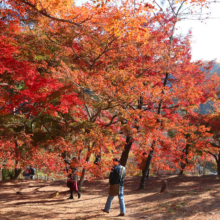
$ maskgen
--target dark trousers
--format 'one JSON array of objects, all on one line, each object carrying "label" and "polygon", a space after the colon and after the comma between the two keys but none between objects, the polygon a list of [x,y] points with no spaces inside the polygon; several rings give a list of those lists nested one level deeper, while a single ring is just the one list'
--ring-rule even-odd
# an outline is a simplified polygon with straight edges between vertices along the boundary
[{"label": "dark trousers", "polygon": [[73,198],[73,192],[76,192],[78,195],[79,198],[80,194],[78,190],[70,190],[70,198]]}]

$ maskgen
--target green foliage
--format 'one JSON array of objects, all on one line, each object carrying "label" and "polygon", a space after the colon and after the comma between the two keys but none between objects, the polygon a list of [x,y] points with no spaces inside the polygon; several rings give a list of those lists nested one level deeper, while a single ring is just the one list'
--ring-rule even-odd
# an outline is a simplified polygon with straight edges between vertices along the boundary
[{"label": "green foliage", "polygon": [[25,85],[25,83],[23,82],[18,83],[16,84],[16,88],[19,90],[23,90]]},{"label": "green foliage", "polygon": [[2,171],[2,180],[13,179],[14,173],[15,173],[14,170],[4,169]]},{"label": "green foliage", "polygon": [[34,55],[34,60],[39,61],[43,61],[48,59],[48,57],[46,56],[40,55],[36,55],[35,57]]},{"label": "green foliage", "polygon": [[169,137],[172,138],[176,136],[176,131],[172,130],[168,130],[168,132],[167,132]]},{"label": "green foliage", "polygon": [[203,152],[200,150],[196,150],[196,155],[201,156],[202,156]]}]

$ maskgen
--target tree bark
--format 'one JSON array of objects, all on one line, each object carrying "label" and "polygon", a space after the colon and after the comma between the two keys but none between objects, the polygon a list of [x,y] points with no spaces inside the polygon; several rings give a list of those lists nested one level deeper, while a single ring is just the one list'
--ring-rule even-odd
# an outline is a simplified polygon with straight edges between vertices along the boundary
[{"label": "tree bark", "polygon": [[[84,167],[82,173],[82,174],[79,181],[78,186],[80,192],[82,187],[82,186],[84,182],[85,178],[86,169]],[[86,159],[86,162],[89,162],[91,156],[90,152]]]},{"label": "tree bark", "polygon": [[218,160],[217,167],[217,172],[219,176],[220,174],[220,160]]},{"label": "tree bark", "polygon": [[218,155],[215,154],[209,151],[207,152],[210,154],[214,157],[217,164],[217,172],[219,176],[220,174],[220,152],[219,150]]},{"label": "tree bark", "polygon": [[13,178],[14,179],[18,179],[19,175],[20,175],[22,170],[19,168],[15,168],[14,172],[15,171]]},{"label": "tree bark", "polygon": [[18,157],[19,151],[17,142],[15,139],[15,161],[14,176],[11,178],[16,179],[19,177],[19,176],[22,170],[19,168],[17,168],[19,161],[18,162]]},{"label": "tree bark", "polygon": [[216,159],[217,164],[217,172],[219,176],[220,174],[220,152],[219,150],[218,157],[216,158],[217,160]]},{"label": "tree bark", "polygon": [[190,145],[188,144],[187,143],[185,150],[184,148],[185,154],[183,154],[181,159],[183,159],[185,155],[185,163],[181,162],[181,169],[179,175],[183,175],[184,170],[186,167],[188,163],[188,159],[187,156],[188,158],[189,149]]},{"label": "tree bark", "polygon": [[179,175],[183,175],[183,170],[185,170],[181,168],[181,170],[179,174]]},{"label": "tree bark", "polygon": [[139,189],[143,189],[145,188],[145,184],[147,179],[147,175],[149,171],[151,160],[153,156],[154,148],[155,141],[153,141],[152,146],[152,150],[150,151],[148,156],[147,159],[144,171],[143,172],[143,173],[140,184]]},{"label": "tree bark", "polygon": [[131,148],[133,142],[132,140],[132,136],[128,135],[127,135],[126,139],[126,143],[124,147],[124,150],[122,154],[120,159],[120,163],[122,166],[126,166],[127,160],[128,160],[129,152]]}]

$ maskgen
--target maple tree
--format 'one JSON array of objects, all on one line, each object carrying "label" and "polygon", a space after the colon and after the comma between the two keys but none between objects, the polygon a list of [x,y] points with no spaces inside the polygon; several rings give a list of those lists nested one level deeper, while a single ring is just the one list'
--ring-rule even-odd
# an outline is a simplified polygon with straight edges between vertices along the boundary
[{"label": "maple tree", "polygon": [[[59,129],[60,127],[60,123],[62,120],[57,120],[57,118],[53,118],[57,116],[57,112],[66,114],[71,107],[70,105],[73,100],[73,96],[69,95],[62,95],[62,91],[66,93],[68,88],[73,90],[77,90],[79,94],[79,96],[83,96],[82,100],[85,100],[86,93],[85,91],[81,92],[79,89],[78,91],[76,86],[75,89],[73,86],[69,85],[67,87],[59,88],[60,83],[56,82],[57,81],[52,80],[51,84],[56,83],[57,88],[55,89],[60,89],[61,91],[56,92],[56,96],[52,96],[55,94],[50,94],[50,96],[52,100],[57,99],[57,95],[63,99],[60,102],[60,105],[57,104],[54,106],[49,105],[48,100],[44,100],[44,104],[46,102],[47,105],[40,105],[41,109],[38,109],[39,114],[36,113],[36,108],[33,108],[34,114],[37,114],[37,117],[33,118],[31,124],[31,128],[33,128],[33,123],[35,123],[34,127],[35,129],[34,133],[33,140],[36,144],[36,139],[39,135],[40,134],[41,139],[45,136],[44,133],[48,133],[46,135],[52,136],[51,137],[54,141],[58,141],[56,139],[57,134],[60,137],[52,125],[59,125]],[[38,63],[35,61],[39,61],[39,56],[34,54],[34,58],[32,55],[28,44],[28,42],[32,41],[33,43],[33,36],[31,36],[31,34],[26,32],[26,35],[21,36],[17,35],[16,37],[18,42],[20,41],[21,50],[25,51],[24,52],[20,54],[20,58],[23,59],[27,59],[35,63],[41,71],[41,76],[43,73],[44,79],[49,75],[44,71],[47,67],[47,72],[48,70],[51,72],[48,74],[53,74],[53,71],[52,66],[53,68],[56,61],[57,60],[52,59],[52,65],[51,62],[51,53],[50,49],[46,50],[44,49],[49,47],[47,47],[41,46],[39,49],[39,45],[34,52],[38,53],[37,49],[38,51],[40,48],[40,53],[46,53],[45,55],[40,57],[40,61],[45,59],[47,63],[45,68],[45,63],[43,62]],[[94,129],[95,128],[89,125],[89,124],[93,123],[96,119],[102,110],[103,109],[98,108],[99,112],[95,114],[91,113],[91,111],[86,106],[84,107],[88,110],[86,111],[82,111],[82,107],[78,109],[74,109],[70,115],[65,117],[73,120],[65,120],[66,118],[63,120],[65,124],[68,125],[75,122],[77,123],[77,120],[75,120],[70,117],[73,116],[77,115],[80,119],[81,121],[79,123],[83,124],[82,120],[86,118],[86,112],[87,112],[88,116],[88,119],[86,124],[84,125],[87,130],[85,131],[82,130],[83,126],[79,127],[80,129],[81,127],[81,133],[84,133],[88,135],[88,131],[90,131],[89,127],[93,128]],[[36,97],[36,94],[33,94],[34,92],[36,93],[36,87],[35,89],[30,95],[27,99],[31,97]],[[85,141],[87,142],[86,144],[89,149],[90,146],[90,141]],[[69,130],[77,130],[77,128],[72,129],[74,128],[70,125]],[[39,83],[39,85],[41,84],[43,89],[46,90],[46,86]],[[28,104],[28,108],[29,107],[33,105],[25,103],[25,108]],[[76,64],[79,65],[83,66],[85,62],[84,61],[83,65],[79,62]],[[63,62],[62,66],[64,70],[67,66],[66,67]],[[23,95],[24,91],[23,90],[20,94],[24,99]],[[112,124],[110,123],[106,123],[106,126],[110,126]],[[32,88],[27,88],[31,91],[34,87],[32,84]],[[25,43],[21,42],[22,38],[24,39],[22,40],[26,40]],[[45,99],[46,94],[44,97],[39,97],[37,98]],[[86,160],[89,160],[90,155],[88,155]],[[68,80],[67,82],[63,82],[63,84],[68,84]],[[43,141],[46,141],[48,139],[43,138]],[[32,99],[32,104],[36,101]],[[109,107],[107,108],[112,108],[109,102]],[[15,109],[16,104],[12,105]],[[48,123],[50,124],[50,128],[48,128]],[[83,150],[78,148],[79,152]],[[94,62],[90,67],[94,66]],[[17,102],[17,106],[21,105]],[[26,82],[27,79],[22,79]],[[44,127],[43,132],[42,130],[42,126]],[[61,71],[55,69],[54,71]],[[29,113],[29,117],[31,115],[30,111]],[[70,133],[69,138],[71,138],[71,134]],[[82,72],[77,73],[80,75]],[[92,137],[91,140],[96,138]],[[16,9],[20,10],[20,7]],[[57,79],[57,76],[53,77]],[[50,112],[45,111],[46,109]],[[57,44],[53,44],[52,46],[53,46]],[[23,72],[25,74],[26,74],[24,70]],[[22,32],[19,34],[22,35]],[[21,107],[19,110],[20,110],[21,113]],[[49,39],[52,41],[50,37]],[[24,63],[20,63],[21,65]],[[18,98],[16,95],[16,99]],[[95,32],[94,35],[92,36],[95,36]],[[78,87],[81,86],[80,84]],[[93,100],[90,101],[94,102]],[[49,69],[51,67],[50,71]],[[73,150],[76,151],[76,149]],[[84,37],[83,35],[82,38]],[[60,49],[59,52],[61,51]],[[69,50],[65,51],[66,52]],[[61,56],[63,59],[62,55]],[[42,99],[41,102],[43,101]],[[22,108],[23,110],[23,105]],[[47,109],[49,108],[50,110]],[[84,147],[83,145],[82,148]]]},{"label": "maple tree", "polygon": [[[213,85],[212,89],[208,88],[208,84],[209,84],[205,78],[205,74],[208,72],[203,72],[198,69],[202,67],[202,63],[191,63],[189,43],[190,33],[185,39],[175,35],[175,31],[177,23],[183,18],[181,17],[186,15],[185,10],[189,10],[192,15],[194,8],[190,6],[200,5],[203,6],[207,3],[198,1],[190,2],[185,1],[169,2],[165,5],[166,10],[162,5],[155,1],[153,1],[153,7],[157,7],[158,11],[155,17],[158,21],[160,25],[164,29],[163,33],[167,39],[167,45],[166,56],[164,60],[167,63],[164,65],[165,75],[162,81],[164,88],[161,89],[161,93],[162,95],[160,100],[158,103],[158,113],[164,118],[168,116],[168,121],[169,120],[175,120],[178,115],[177,109],[188,109],[192,107],[192,105],[197,105],[202,102],[206,101],[206,100],[214,95],[213,92],[217,88],[217,84]],[[145,174],[149,169],[150,162],[155,148],[155,144],[158,140],[153,140],[150,152],[149,152],[147,161],[145,169]],[[143,190],[145,183],[146,179],[146,175],[143,176],[139,188]],[[177,104],[177,108],[171,111],[163,109],[163,105],[166,108],[172,108],[175,101]],[[185,9],[183,5],[188,3],[192,4]],[[169,100],[166,95],[173,98],[171,102],[166,102]],[[186,144],[186,153],[189,146]],[[159,118],[158,122],[160,123],[163,121]],[[180,46],[181,42],[183,43],[182,48]],[[189,93],[186,92],[186,89],[191,92]],[[194,75],[197,77],[190,78]],[[205,67],[206,70],[210,67]],[[204,87],[203,87],[205,83],[207,85]],[[173,92],[173,91],[175,91],[175,97]],[[171,113],[173,115],[167,115]],[[170,87],[169,82],[171,85]]]},{"label": "maple tree", "polygon": [[[37,148],[32,143],[36,136],[35,129],[36,120],[39,119],[42,113],[45,115],[53,115],[55,110],[59,109],[60,112],[64,112],[67,104],[68,106],[80,104],[74,92],[68,92],[68,91],[63,84],[56,80],[43,77],[35,70],[36,66],[26,61],[19,61],[20,55],[19,48],[10,44],[14,43],[16,45],[16,40],[12,38],[6,38],[6,36],[11,31],[4,22],[1,21],[1,27],[3,27],[1,35],[1,55],[0,59],[1,65],[1,134],[2,137],[1,142],[1,158],[3,162],[7,167],[10,166],[15,162],[14,167],[19,171],[14,175],[17,176],[21,170],[17,168],[24,162],[29,164],[32,160],[31,155],[37,154]],[[54,93],[60,93],[59,100],[61,105],[54,106],[53,103],[55,98]],[[33,138],[30,137],[34,134]]]},{"label": "maple tree", "polygon": [[[192,111],[187,111],[182,118],[177,126],[175,130],[170,130],[169,136],[175,139],[177,145],[175,151],[172,151],[172,147],[170,154],[174,157],[170,159],[175,163],[172,165],[180,170],[179,175],[183,174],[184,170],[190,168],[197,163],[197,161],[202,159],[202,153],[205,148],[209,143],[212,136],[210,132],[210,128],[206,127],[204,124],[200,124],[204,117],[200,114]],[[163,144],[160,145],[163,146]]]},{"label": "maple tree", "polygon": [[214,159],[217,165],[217,172],[219,176],[220,174],[220,162],[219,139],[219,113],[217,109],[213,112],[214,113],[204,115],[202,119],[201,121],[200,119],[200,125],[201,123],[204,127],[205,126],[210,129],[210,134],[212,135],[209,141],[205,146],[203,150],[203,153],[213,156]]},{"label": "maple tree", "polygon": [[[212,80],[206,80],[205,73],[199,68],[204,65],[200,62],[192,63],[190,55],[190,33],[187,37],[174,36],[174,28],[179,19],[170,12],[157,12],[154,16],[155,5],[138,3],[133,6],[133,2],[122,2],[120,6],[105,2],[77,6],[71,1],[62,1],[9,0],[4,1],[9,7],[1,7],[1,14],[4,18],[1,22],[3,28],[1,32],[1,86],[1,131],[3,135],[1,142],[1,159],[8,157],[6,162],[10,167],[16,160],[14,167],[18,167],[18,161],[26,163],[34,162],[39,168],[45,167],[54,172],[63,171],[64,164],[63,160],[75,156],[79,159],[77,166],[84,168],[79,172],[81,186],[88,171],[95,175],[98,171],[102,175],[110,169],[111,159],[114,155],[121,155],[121,164],[126,165],[130,149],[137,153],[137,161],[141,151],[150,151],[145,172],[149,169],[153,153],[154,155],[153,163],[157,163],[162,155],[167,155],[175,165],[174,157],[178,156],[183,163],[185,158],[183,154],[184,144],[180,146],[178,140],[183,139],[186,132],[182,127],[189,124],[189,120],[181,114],[180,109],[189,111],[214,96],[219,79],[214,75]],[[101,169],[92,163],[91,158],[100,153],[102,154]],[[166,131],[173,129],[177,131],[175,137],[169,137],[165,135]],[[189,131],[193,137],[194,127]],[[143,179],[140,188],[144,186],[145,180]],[[204,68],[212,68],[209,64]]]}]

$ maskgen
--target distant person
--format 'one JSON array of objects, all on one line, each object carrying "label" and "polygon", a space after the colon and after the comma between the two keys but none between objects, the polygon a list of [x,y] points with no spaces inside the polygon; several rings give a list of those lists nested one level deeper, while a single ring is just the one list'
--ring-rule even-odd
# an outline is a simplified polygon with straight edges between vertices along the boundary
[{"label": "distant person", "polygon": [[120,164],[119,160],[116,158],[114,158],[113,161],[114,162],[114,166],[111,172],[109,177],[109,181],[110,185],[109,194],[105,207],[106,208],[101,210],[104,212],[109,213],[110,211],[111,205],[114,198],[114,196],[118,195],[120,208],[120,212],[119,216],[125,216],[125,212],[126,212],[124,200],[123,196],[124,192],[124,181],[126,173],[126,168]]},{"label": "distant person", "polygon": [[101,177],[101,168],[100,164],[101,160],[101,156],[99,153],[96,157],[96,158],[94,162],[94,164],[99,168],[97,169],[96,169],[95,173],[94,173],[96,177]]},{"label": "distant person", "polygon": [[198,169],[199,176],[200,175],[204,174],[203,173],[203,168],[200,164],[197,169]]},{"label": "distant person", "polygon": [[95,161],[94,162],[95,165],[99,165],[99,164],[101,161],[101,155],[99,153],[96,157]]},{"label": "distant person", "polygon": [[25,172],[24,170],[23,175],[25,180],[29,179],[30,175],[29,165],[28,167],[27,165]]},{"label": "distant person", "polygon": [[30,175],[30,179],[34,180],[35,178],[35,167],[34,169],[32,165],[30,165],[29,173]]},{"label": "distant person", "polygon": [[[139,166],[139,168],[142,172],[142,176],[144,176],[144,172],[147,160],[147,154],[145,151],[142,155],[142,160]],[[149,178],[149,170],[147,170],[146,177]]]},{"label": "distant person", "polygon": [[76,174],[77,170],[77,168],[75,164],[77,161],[76,157],[75,159],[74,157],[70,163],[66,160],[65,161],[69,166],[70,167],[66,168],[67,174],[67,187],[70,188],[70,195],[69,199],[73,199],[73,194],[75,191],[78,195],[78,200],[81,196],[81,194],[78,190],[77,180],[78,178]]}]

